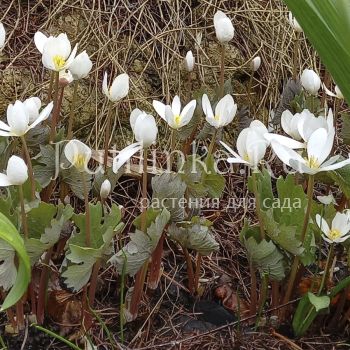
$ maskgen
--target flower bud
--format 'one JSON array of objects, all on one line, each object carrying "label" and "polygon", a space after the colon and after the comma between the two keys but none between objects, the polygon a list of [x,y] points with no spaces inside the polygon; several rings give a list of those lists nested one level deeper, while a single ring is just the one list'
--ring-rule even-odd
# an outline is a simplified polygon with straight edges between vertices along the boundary
[{"label": "flower bud", "polygon": [[188,51],[185,58],[185,66],[188,72],[189,72],[193,71],[195,62],[195,59],[193,55],[192,51]]},{"label": "flower bud", "polygon": [[288,19],[290,24],[294,30],[295,32],[302,33],[303,31],[302,27],[300,25],[293,15],[292,12],[289,12],[289,16]]},{"label": "flower bud", "polygon": [[107,178],[102,184],[100,190],[100,195],[101,199],[106,199],[109,195],[111,191],[111,184],[109,180]]},{"label": "flower bud", "polygon": [[304,89],[313,95],[317,95],[318,92],[321,86],[321,81],[319,77],[313,70],[305,69],[302,74],[301,79],[301,83]]},{"label": "flower bud", "polygon": [[88,75],[92,68],[92,63],[86,51],[83,51],[83,52],[76,56],[72,63],[69,67],[69,71],[71,72],[74,79],[74,80],[78,80],[84,78]]},{"label": "flower bud", "polygon": [[7,168],[6,170],[6,174],[9,181],[12,185],[21,185],[25,183],[27,181],[28,177],[28,170],[27,166],[23,160],[23,159],[17,156],[11,156],[8,162]]},{"label": "flower bud", "polygon": [[225,43],[228,42],[233,39],[234,35],[234,28],[230,19],[221,11],[217,11],[215,15],[214,16],[214,25],[217,38],[221,43]]},{"label": "flower bud", "polygon": [[260,68],[261,64],[261,58],[262,57],[258,56],[254,58],[251,63],[252,70],[255,72]]}]

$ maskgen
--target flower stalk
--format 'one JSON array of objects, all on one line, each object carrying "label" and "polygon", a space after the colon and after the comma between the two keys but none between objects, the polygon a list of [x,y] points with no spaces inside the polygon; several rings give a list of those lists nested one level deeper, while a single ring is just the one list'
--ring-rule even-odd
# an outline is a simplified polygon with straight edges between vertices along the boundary
[{"label": "flower stalk", "polygon": [[259,193],[257,184],[257,180],[256,175],[257,175],[257,171],[253,170],[252,175],[252,179],[253,189],[255,197],[256,207],[256,211],[259,222],[259,227],[261,240],[265,239],[264,226],[263,219],[261,213],[260,193]]},{"label": "flower stalk", "polygon": [[30,180],[31,188],[31,199],[34,200],[35,198],[35,181],[32,164],[31,158],[29,152],[29,151],[25,138],[25,136],[21,136],[21,140],[26,161],[28,169],[28,175]]},{"label": "flower stalk", "polygon": [[51,125],[50,138],[50,142],[54,142],[56,135],[56,111],[58,106],[59,96],[59,72],[54,72],[54,89],[55,87],[54,96],[54,110],[53,114],[51,118]]},{"label": "flower stalk", "polygon": [[[141,300],[144,283],[146,279],[148,267],[149,262],[147,260],[142,267],[138,272],[136,276],[135,284],[131,300],[129,313],[130,312],[132,320],[136,319],[138,312],[138,308]],[[142,193],[142,202],[141,225],[141,229],[146,235],[147,231],[147,177],[148,179],[147,172],[147,160],[148,148],[144,148],[143,153],[143,170]]]},{"label": "flower stalk", "polygon": [[111,106],[108,112],[107,116],[106,127],[105,136],[104,155],[104,160],[103,162],[104,166],[104,170],[106,174],[107,172],[108,162],[108,158],[109,142],[111,131],[111,122],[112,116],[111,116],[113,112],[113,107]]},{"label": "flower stalk", "polygon": [[67,140],[71,140],[73,136],[73,132],[74,114],[76,106],[77,99],[78,83],[79,85],[78,81],[74,81],[73,94],[72,101],[71,103],[69,117],[67,135]]}]

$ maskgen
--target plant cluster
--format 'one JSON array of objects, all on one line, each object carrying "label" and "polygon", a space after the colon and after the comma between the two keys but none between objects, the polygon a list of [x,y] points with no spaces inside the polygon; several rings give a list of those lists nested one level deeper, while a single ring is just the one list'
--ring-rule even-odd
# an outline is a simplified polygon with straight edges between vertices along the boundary
[{"label": "plant cluster", "polygon": [[[135,141],[118,152],[111,151],[111,125],[116,120],[119,102],[129,93],[129,76],[124,72],[110,82],[105,71],[101,89],[110,104],[104,136],[104,150],[96,151],[74,137],[75,108],[79,81],[88,77],[93,65],[85,50],[78,54],[78,44],[73,48],[66,34],[47,36],[40,32],[35,33],[34,42],[42,57],[42,64],[50,73],[49,89],[40,93],[47,98],[32,97],[9,105],[6,114],[7,122],[0,121],[0,148],[2,173],[0,177],[0,286],[5,296],[1,306],[14,330],[22,330],[25,324],[25,306],[30,305],[30,318],[40,325],[44,322],[49,280],[53,256],[62,263],[55,268],[67,289],[81,293],[82,315],[82,331],[87,332],[93,324],[93,310],[99,272],[105,265],[112,265],[120,278],[120,319],[122,340],[124,323],[137,319],[139,306],[145,289],[156,289],[162,274],[161,265],[165,238],[172,241],[182,253],[186,262],[188,290],[191,295],[200,295],[199,281],[202,259],[221,248],[212,230],[213,223],[202,215],[200,208],[191,206],[196,199],[221,197],[225,186],[225,177],[220,174],[217,164],[217,148],[221,146],[234,170],[244,167],[248,169],[248,188],[255,198],[257,223],[246,220],[240,234],[240,242],[246,249],[251,278],[249,314],[256,317],[257,327],[269,299],[280,322],[284,322],[290,314],[289,305],[295,288],[301,280],[303,269],[317,264],[322,246],[328,250],[325,268],[308,276],[313,281],[298,304],[293,316],[293,329],[297,336],[304,334],[317,316],[329,310],[333,300],[350,285],[350,277],[331,284],[336,246],[349,250],[350,215],[346,209],[349,187],[346,179],[350,168],[350,159],[337,154],[334,144],[338,111],[327,108],[327,98],[318,99],[322,84],[319,76],[312,70],[303,70],[300,80],[302,87],[281,116],[281,134],[273,133],[270,126],[256,119],[239,132],[234,148],[222,141],[222,130],[236,119],[238,107],[225,80],[225,48],[234,36],[234,28],[230,19],[219,10],[214,17],[215,32],[221,48],[220,83],[214,96],[197,92],[181,99],[187,101],[183,107],[179,95],[170,102],[153,101],[154,112],[134,108],[130,114],[130,124]],[[133,222],[134,231],[128,233],[126,245],[120,238],[124,231],[122,208],[110,200],[118,180],[138,152],[142,161],[142,198],[140,213]],[[148,158],[156,148],[159,122],[165,122],[172,130],[166,169],[151,178],[151,191],[148,187]],[[336,205],[331,194],[314,199],[315,183],[337,183],[344,194],[342,204]],[[74,92],[67,124],[61,117],[61,108],[66,86],[74,84]],[[247,95],[252,93],[251,83],[262,62],[260,57],[254,57],[248,67],[251,77]],[[205,153],[189,152],[197,139],[204,143],[211,139]],[[183,61],[189,74],[197,66],[190,50]],[[281,167],[282,162],[289,173],[286,177],[280,176],[276,182],[270,169]],[[290,23],[296,34],[296,46],[303,30],[291,14]],[[324,93],[339,100],[343,97],[338,87],[332,92],[323,85]],[[0,25],[0,49],[6,49],[6,32]],[[343,304],[334,317],[335,323],[347,315]],[[135,278],[126,298],[125,289],[127,275]],[[265,159],[269,149],[276,156],[268,168]],[[38,288],[31,277],[34,272],[40,275]],[[294,81],[298,74],[294,57]],[[149,197],[154,202],[162,205],[149,206]]]}]

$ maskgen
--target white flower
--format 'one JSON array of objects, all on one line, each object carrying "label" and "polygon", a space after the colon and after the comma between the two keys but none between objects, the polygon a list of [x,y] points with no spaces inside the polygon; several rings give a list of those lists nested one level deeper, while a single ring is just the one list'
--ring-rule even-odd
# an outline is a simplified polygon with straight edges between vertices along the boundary
[{"label": "white flower", "polygon": [[136,141],[140,143],[144,149],[152,145],[156,141],[158,130],[154,117],[138,109],[134,109],[130,116],[130,123],[135,136]]},{"label": "white flower", "polygon": [[110,101],[114,102],[118,101],[127,96],[127,95],[129,91],[129,77],[128,75],[124,73],[119,75],[114,79],[110,88],[108,90],[107,78],[108,80],[107,72],[105,72],[103,80],[103,93],[108,97]]},{"label": "white flower", "polygon": [[313,133],[315,131],[320,128],[323,128],[327,130],[327,132],[335,132],[334,128],[333,115],[332,109],[329,109],[327,119],[323,116],[315,117],[309,110],[305,110],[300,114],[298,124],[298,131],[302,139],[306,142],[308,142],[310,137]]},{"label": "white flower", "polygon": [[35,43],[38,49],[42,54],[42,60],[43,64],[46,68],[57,72],[68,69],[73,61],[75,57],[77,50],[77,44],[72,51],[71,44],[66,34],[64,33],[59,34],[57,37],[47,37],[40,32],[36,32],[34,39]]},{"label": "white flower", "polygon": [[154,143],[157,137],[158,129],[154,117],[138,109],[134,109],[130,116],[130,123],[135,136],[137,142],[130,145],[123,149],[113,160],[113,172],[117,173],[119,170],[132,156],[143,148],[146,148],[150,146]]},{"label": "white flower", "polygon": [[72,74],[74,80],[77,80],[85,78],[90,72],[92,68],[92,63],[89,56],[86,52],[87,51],[83,51],[83,52],[76,56],[71,64],[69,68],[69,70]]},{"label": "white flower", "polygon": [[344,97],[341,91],[338,86],[337,84],[335,87],[335,93],[334,93],[328,89],[325,85],[326,84],[322,84],[322,86],[328,96],[334,97],[340,99],[344,99]]},{"label": "white flower", "polygon": [[303,30],[299,23],[298,22],[293,15],[292,12],[289,12],[289,14],[288,19],[290,24],[296,32],[301,33],[303,32]]},{"label": "white flower", "polygon": [[32,100],[26,103],[21,103],[23,102],[17,100],[14,105],[10,104],[7,109],[7,120],[8,124],[3,123],[5,122],[0,121],[0,136],[22,136],[26,134],[29,130],[37,126],[38,124],[47,119],[53,108],[53,103],[51,102],[48,106],[47,105],[31,124],[30,122],[30,118],[34,119],[36,115],[36,107],[35,105],[39,102],[36,100]]},{"label": "white flower", "polygon": [[240,133],[237,139],[237,145],[236,143],[238,154],[228,145],[221,141],[219,142],[234,156],[227,159],[228,163],[240,163],[245,164],[253,168],[254,170],[258,168],[260,161],[264,158],[268,144],[264,136],[267,130],[263,123],[255,121],[251,123],[250,127],[243,129]]},{"label": "white flower", "polygon": [[109,195],[111,191],[111,184],[109,180],[107,178],[102,184],[100,190],[100,196],[102,199],[106,199]]},{"label": "white flower", "polygon": [[17,156],[11,156],[9,160],[7,165],[6,174],[0,173],[0,187],[6,187],[12,185],[21,185],[25,183],[27,181],[28,177],[28,170],[27,166],[23,160],[23,159]]},{"label": "white flower", "polygon": [[80,141],[78,140],[73,139],[67,143],[64,149],[64,154],[67,159],[79,172],[83,172],[88,170],[88,164],[91,158],[92,152],[90,148],[86,145]]},{"label": "white flower", "polygon": [[237,107],[232,96],[228,94],[221,99],[217,104],[215,108],[215,115],[208,97],[205,93],[202,98],[202,107],[203,111],[206,116],[206,120],[209,124],[218,129],[227,125],[231,122],[235,116],[237,111]]},{"label": "white flower", "polygon": [[3,24],[0,21],[0,51],[4,46],[6,38],[6,32]]},{"label": "white flower", "polygon": [[28,114],[29,122],[29,124],[31,124],[39,117],[39,113],[41,106],[41,100],[37,97],[30,97],[23,102],[24,107]]},{"label": "white flower", "polygon": [[185,66],[188,72],[189,72],[193,71],[195,63],[195,59],[193,55],[192,51],[188,51],[185,58]]},{"label": "white flower", "polygon": [[186,105],[181,112],[181,102],[179,96],[175,96],[173,100],[172,105],[166,105],[158,101],[153,100],[153,106],[156,111],[162,119],[166,121],[170,127],[174,129],[178,129],[188,124],[191,120],[193,116],[196,106],[196,100],[193,100]]},{"label": "white flower", "polygon": [[325,219],[318,214],[316,216],[316,220],[317,224],[323,232],[322,236],[325,241],[329,243],[339,243],[343,242],[349,238],[350,224],[349,218],[347,214],[338,212],[333,219],[331,227],[330,229]]},{"label": "white flower", "polygon": [[332,194],[331,192],[329,195],[321,196],[317,196],[317,198],[320,202],[321,203],[325,205],[334,204],[336,204],[336,201],[333,195]]},{"label": "white flower", "polygon": [[308,141],[307,146],[307,156],[304,158],[298,153],[287,146],[281,144],[275,140],[271,140],[271,145],[274,151],[280,160],[300,173],[305,173],[313,175],[319,172],[338,169],[346,165],[350,164],[350,158],[340,162],[335,163],[339,158],[339,156],[335,156],[326,161],[332,150],[334,137],[335,135],[334,131],[328,132],[325,128],[320,128],[313,132]]},{"label": "white flower", "polygon": [[221,43],[225,43],[231,41],[234,36],[234,28],[230,19],[221,11],[217,11],[214,16],[214,25],[217,38]]},{"label": "white flower", "polygon": [[261,58],[262,57],[258,56],[254,58],[251,63],[252,70],[255,72],[256,71],[260,68],[261,64]]},{"label": "white flower", "polygon": [[313,95],[317,95],[319,90],[321,86],[321,82],[320,78],[315,71],[309,69],[305,69],[302,74],[301,77],[301,83],[304,89]]}]

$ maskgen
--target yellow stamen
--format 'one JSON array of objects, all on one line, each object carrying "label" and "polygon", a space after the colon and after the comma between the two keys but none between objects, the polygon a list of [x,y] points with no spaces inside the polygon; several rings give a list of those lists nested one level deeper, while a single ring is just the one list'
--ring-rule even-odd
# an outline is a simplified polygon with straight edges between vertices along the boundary
[{"label": "yellow stamen", "polygon": [[218,121],[220,120],[220,115],[215,115],[214,118],[217,122]]},{"label": "yellow stamen", "polygon": [[244,160],[248,162],[250,161],[249,155],[246,153],[245,152],[243,159]]},{"label": "yellow stamen", "polygon": [[76,168],[80,170],[84,170],[86,161],[85,156],[83,154],[79,154],[75,156],[74,159],[73,163]]},{"label": "yellow stamen", "polygon": [[307,165],[311,168],[319,168],[320,166],[320,164],[317,158],[313,156],[312,156],[308,159],[307,160]]},{"label": "yellow stamen", "polygon": [[333,229],[329,232],[328,237],[333,241],[341,237],[341,233],[340,231],[336,229]]},{"label": "yellow stamen", "polygon": [[55,55],[53,58],[53,62],[55,66],[55,69],[58,70],[62,70],[64,67],[66,63],[66,61],[63,57],[59,55]]},{"label": "yellow stamen", "polygon": [[182,117],[179,115],[175,115],[174,118],[175,123],[178,127],[180,125]]}]

